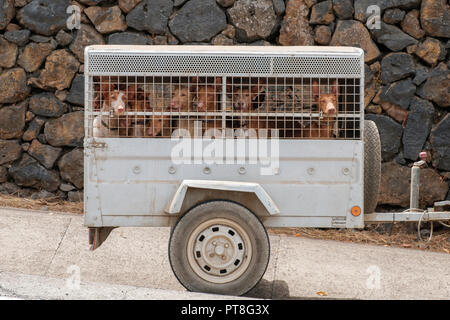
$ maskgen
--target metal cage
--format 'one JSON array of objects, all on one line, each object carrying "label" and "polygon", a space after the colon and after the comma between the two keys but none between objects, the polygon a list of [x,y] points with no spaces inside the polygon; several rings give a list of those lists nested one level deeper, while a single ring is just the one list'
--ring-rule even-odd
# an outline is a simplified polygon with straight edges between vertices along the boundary
[{"label": "metal cage", "polygon": [[303,47],[297,52],[295,47],[287,48],[252,49],[248,47],[213,47],[206,50],[188,46],[178,47],[162,46],[157,48],[126,46],[93,46],[86,51],[87,125],[86,137],[117,138],[169,138],[173,136],[240,138],[276,137],[282,139],[361,139],[363,107],[363,62],[360,51],[353,48],[326,48],[319,52]]}]

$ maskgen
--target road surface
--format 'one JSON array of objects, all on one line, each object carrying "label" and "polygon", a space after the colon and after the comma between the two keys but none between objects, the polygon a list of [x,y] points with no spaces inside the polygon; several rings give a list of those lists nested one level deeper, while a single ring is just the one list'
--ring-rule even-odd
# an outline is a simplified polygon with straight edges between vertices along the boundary
[{"label": "road surface", "polygon": [[[83,217],[78,215],[11,209],[0,209],[0,297],[20,299],[216,299],[224,297],[187,292],[177,281],[170,268],[167,251],[170,228],[119,228],[114,230],[102,246],[93,252],[88,248],[88,230],[83,225]],[[252,298],[277,299],[450,299],[450,255],[416,250],[300,238],[296,237],[271,235],[271,259],[263,280],[245,297]]]}]

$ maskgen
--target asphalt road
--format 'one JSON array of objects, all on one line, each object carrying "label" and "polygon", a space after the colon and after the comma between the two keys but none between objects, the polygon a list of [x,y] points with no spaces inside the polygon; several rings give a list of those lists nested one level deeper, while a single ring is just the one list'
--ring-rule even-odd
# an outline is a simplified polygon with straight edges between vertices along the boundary
[{"label": "asphalt road", "polygon": [[[186,292],[173,275],[168,261],[167,250],[170,228],[119,228],[114,230],[104,244],[92,253],[88,246],[88,230],[83,225],[83,219],[81,215],[61,214],[11,209],[0,209],[0,297],[16,299],[227,299],[236,298]],[[283,299],[450,299],[450,255],[416,250],[271,235],[271,257],[268,269],[262,281],[248,294],[247,298]]]}]

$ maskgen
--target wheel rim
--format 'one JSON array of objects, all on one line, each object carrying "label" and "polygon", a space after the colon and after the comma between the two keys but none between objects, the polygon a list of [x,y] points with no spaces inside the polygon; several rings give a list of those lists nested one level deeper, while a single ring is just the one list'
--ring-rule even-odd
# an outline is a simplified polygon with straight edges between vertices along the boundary
[{"label": "wheel rim", "polygon": [[230,220],[221,218],[217,218],[206,221],[193,230],[189,237],[187,247],[187,257],[190,266],[199,277],[207,281],[214,283],[225,283],[230,282],[240,277],[248,268],[252,255],[252,246],[247,232],[240,226],[236,223]]}]

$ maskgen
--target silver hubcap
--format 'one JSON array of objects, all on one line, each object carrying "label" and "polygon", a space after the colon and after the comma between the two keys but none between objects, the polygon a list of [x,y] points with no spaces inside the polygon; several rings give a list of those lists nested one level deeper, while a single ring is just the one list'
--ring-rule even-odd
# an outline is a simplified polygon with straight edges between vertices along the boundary
[{"label": "silver hubcap", "polygon": [[238,278],[248,267],[252,251],[249,236],[241,227],[231,220],[219,218],[221,219],[213,219],[199,225],[190,235],[187,249],[188,261],[195,273],[203,279],[215,283],[224,283],[232,281]]}]

